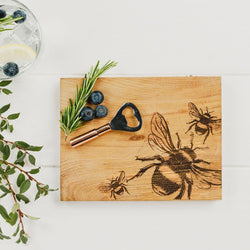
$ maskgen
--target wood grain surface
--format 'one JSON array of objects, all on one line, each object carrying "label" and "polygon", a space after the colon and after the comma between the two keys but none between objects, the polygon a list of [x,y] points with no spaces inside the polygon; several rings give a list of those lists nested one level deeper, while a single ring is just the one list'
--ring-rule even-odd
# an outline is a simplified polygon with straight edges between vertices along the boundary
[{"label": "wood grain surface", "polygon": [[[214,134],[210,134],[203,145],[205,135],[195,131],[195,126],[187,133],[189,122],[197,118],[190,116],[188,103],[193,102],[199,109],[213,111],[212,115],[221,118],[221,77],[215,77],[129,77],[127,78],[99,78],[94,89],[102,91],[105,97],[103,104],[107,106],[109,112],[107,117],[91,121],[70,136],[72,138],[109,122],[123,104],[130,101],[135,104],[141,112],[143,123],[141,130],[136,132],[112,131],[78,148],[71,148],[69,141],[65,141],[63,132],[61,132],[61,200],[68,201],[115,200],[174,200],[180,192],[182,182],[184,182],[185,189],[181,200],[188,200],[188,181],[193,180],[190,200],[210,200],[221,199],[221,185],[203,185],[207,180],[205,174],[198,183],[194,174],[188,172],[181,175],[172,170],[166,162],[160,167],[161,177],[155,175],[156,167],[152,167],[139,176],[130,180],[142,168],[152,163],[160,163],[156,160],[144,161],[136,160],[136,157],[149,157],[160,155],[168,160],[169,154],[158,151],[156,147],[151,148],[148,143],[148,136],[151,132],[151,118],[157,112],[162,115],[167,122],[174,145],[177,149],[177,133],[179,134],[183,148],[190,147],[192,132],[194,135],[193,148],[201,147],[195,150],[196,159],[201,159],[211,164],[202,162],[193,164],[201,168],[215,170],[217,175],[221,169],[221,122],[210,124]],[[67,106],[69,98],[74,98],[76,84],[81,85],[83,79],[75,78],[62,78],[61,83],[61,111]],[[133,125],[132,112],[127,111],[126,116]],[[157,186],[152,185],[153,176],[161,183]],[[159,192],[159,188],[168,184],[164,192]],[[173,192],[167,193],[171,188]]]}]

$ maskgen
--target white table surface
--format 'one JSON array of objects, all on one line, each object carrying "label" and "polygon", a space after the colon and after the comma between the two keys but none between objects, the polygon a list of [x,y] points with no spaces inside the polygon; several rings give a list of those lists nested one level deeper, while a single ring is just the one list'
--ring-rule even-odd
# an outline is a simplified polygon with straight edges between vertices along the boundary
[{"label": "white table surface", "polygon": [[13,95],[9,97],[1,97],[0,104],[11,101],[13,111],[21,111],[21,116],[17,123],[14,138],[19,138],[37,144],[44,144],[44,149],[39,155],[38,161],[43,167],[40,178],[55,187],[60,187],[59,148],[59,78],[69,76],[82,76],[99,58],[104,62],[109,59],[118,61],[119,65],[105,76],[132,76],[217,75],[222,76],[223,98],[223,201],[147,202],[60,202],[59,191],[27,207],[27,211],[42,218],[38,221],[24,222],[31,237],[27,247],[16,245],[8,241],[0,242],[1,249],[30,249],[34,250],[67,249],[144,249],[183,249],[187,250],[214,249],[219,250],[250,249],[250,90],[250,1],[242,0],[140,0],[74,0],[68,1],[62,0],[44,1],[23,0],[33,11],[39,19],[43,32],[43,44],[42,53],[36,65],[28,73],[16,78],[12,85]]}]

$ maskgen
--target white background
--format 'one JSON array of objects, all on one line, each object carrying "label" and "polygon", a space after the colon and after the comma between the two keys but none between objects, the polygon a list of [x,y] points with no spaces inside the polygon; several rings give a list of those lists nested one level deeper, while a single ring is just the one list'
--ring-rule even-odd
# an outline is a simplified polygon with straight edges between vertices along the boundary
[{"label": "white background", "polygon": [[31,205],[27,209],[32,215],[41,217],[40,221],[24,221],[31,237],[27,247],[16,245],[8,241],[0,242],[1,249],[30,249],[34,250],[55,249],[184,249],[192,250],[209,249],[239,249],[244,250],[250,248],[250,89],[250,2],[246,0],[153,0],[149,1],[145,0],[52,0],[23,0],[30,7],[39,19],[43,32],[43,50],[38,62],[30,72],[17,78],[12,85],[13,95],[7,98],[1,97],[1,105],[10,99],[13,111],[21,111],[21,117],[17,123],[14,137],[45,146],[39,157],[39,162],[43,167],[40,178],[55,187],[59,187],[60,170],[59,165],[59,77],[82,76],[99,58],[104,62],[109,59],[118,61],[119,65],[106,75],[110,76],[157,76],[180,75],[222,75],[223,99],[223,201],[147,202],[60,202],[59,191]]}]

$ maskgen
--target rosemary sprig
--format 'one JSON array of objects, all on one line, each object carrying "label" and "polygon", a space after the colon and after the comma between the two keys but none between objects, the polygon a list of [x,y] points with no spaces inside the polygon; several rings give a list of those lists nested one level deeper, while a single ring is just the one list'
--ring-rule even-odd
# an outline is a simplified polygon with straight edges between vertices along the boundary
[{"label": "rosemary sprig", "polygon": [[63,112],[61,110],[60,115],[60,120],[61,128],[65,135],[65,140],[67,140],[67,137],[74,131],[78,128],[79,128],[82,122],[79,116],[80,112],[85,105],[91,93],[95,83],[98,78],[99,77],[105,72],[111,68],[116,66],[118,62],[110,61],[109,61],[100,68],[99,67],[99,60],[94,68],[93,65],[90,70],[87,74],[85,74],[82,85],[81,85],[80,90],[77,85],[76,87],[76,91],[75,100],[69,99],[69,106],[66,107]]},{"label": "rosemary sprig", "polygon": [[9,16],[4,18],[0,18],[0,32],[6,31],[8,30],[12,30],[12,28],[11,27],[7,27],[9,26],[17,24],[14,22],[17,21],[23,18],[23,17],[12,18],[14,17],[11,15]]}]

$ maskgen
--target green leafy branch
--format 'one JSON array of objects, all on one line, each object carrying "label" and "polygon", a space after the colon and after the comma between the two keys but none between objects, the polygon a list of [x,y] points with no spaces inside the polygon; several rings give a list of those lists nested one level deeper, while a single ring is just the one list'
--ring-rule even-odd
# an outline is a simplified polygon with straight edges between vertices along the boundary
[{"label": "green leafy branch", "polygon": [[[14,113],[7,116],[8,117],[1,115],[4,113],[8,111],[10,107],[10,104],[7,104],[0,108],[0,130],[1,132],[5,130],[10,130],[8,131],[13,132],[14,126],[10,124],[10,120],[14,120],[18,118],[20,114],[21,113]],[[8,85],[12,82],[10,81],[3,81],[1,82],[0,83],[0,93],[4,93],[4,94],[8,95],[12,93],[9,89],[3,87],[9,86]]]},{"label": "green leafy branch", "polygon": [[106,63],[100,68],[99,67],[99,60],[94,68],[93,65],[90,70],[87,74],[85,74],[82,85],[81,84],[80,90],[77,84],[76,89],[76,93],[75,98],[74,100],[70,99],[69,100],[69,106],[66,107],[63,112],[61,110],[60,115],[60,120],[61,128],[65,135],[65,140],[67,140],[67,137],[74,131],[78,128],[79,128],[82,123],[82,122],[79,116],[80,112],[85,105],[91,93],[95,83],[98,78],[105,72],[111,68],[116,66],[118,64],[117,63],[113,61],[109,61]]},{"label": "green leafy branch", "polygon": [[13,125],[11,125],[9,121],[12,120],[14,120],[18,118],[20,114],[21,113],[15,113],[11,114],[6,117],[1,114],[5,113],[8,109],[9,111],[10,105],[11,104],[7,104],[0,108],[0,121],[1,119],[0,126],[0,130],[1,132],[5,130],[9,130],[12,133],[14,129]]},{"label": "green leafy branch", "polygon": [[[0,199],[5,197],[11,195],[13,199],[13,205],[10,213],[6,209],[3,205],[0,205],[0,218],[2,217],[5,221],[12,226],[16,226],[15,232],[13,233],[12,237],[18,237],[17,242],[26,244],[29,236],[25,230],[23,217],[34,220],[39,218],[34,217],[27,214],[21,209],[21,205],[26,204],[30,202],[30,198],[26,193],[34,183],[38,192],[34,196],[34,200],[38,199],[42,196],[46,196],[50,191],[54,191],[58,189],[52,189],[47,185],[42,183],[35,178],[34,175],[40,173],[40,167],[36,167],[36,159],[32,152],[38,152],[43,148],[40,146],[34,146],[22,141],[12,141],[8,140],[0,133]],[[19,117],[19,113],[9,115],[6,117],[1,116],[11,107],[9,104],[0,108],[0,118],[5,121],[17,119]],[[2,240],[12,238],[9,236],[4,234],[0,227],[0,239]],[[7,83],[0,82],[0,87]],[[7,129],[1,129],[2,132]]]}]

